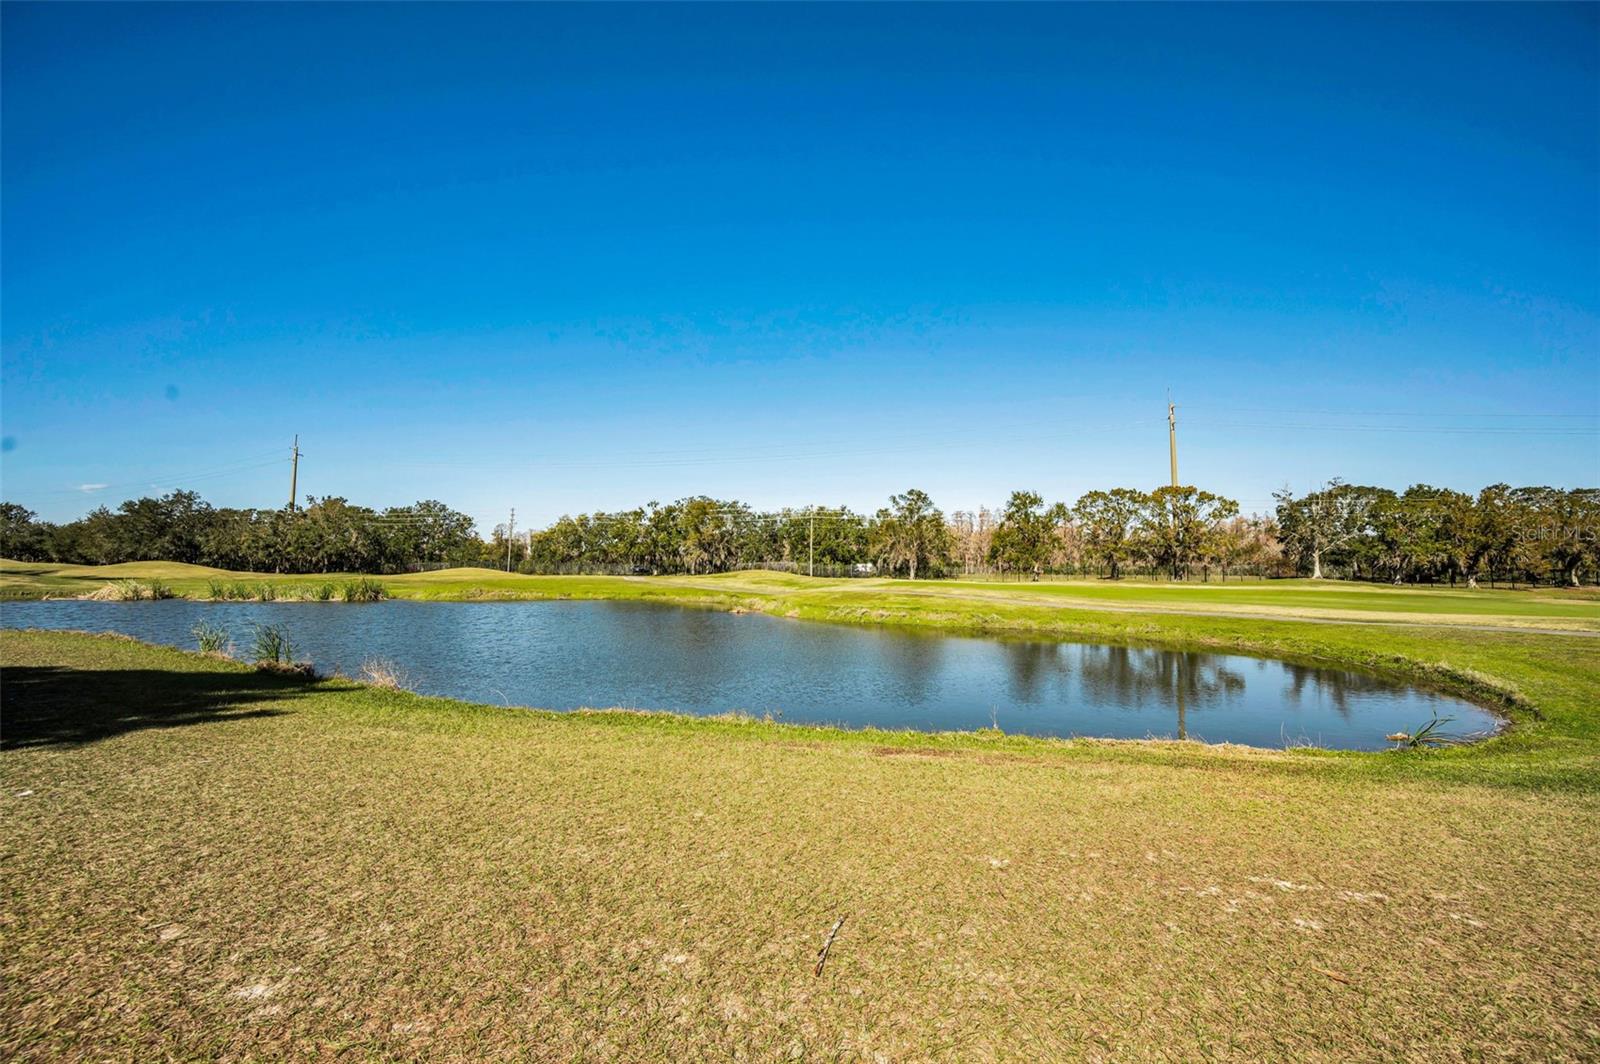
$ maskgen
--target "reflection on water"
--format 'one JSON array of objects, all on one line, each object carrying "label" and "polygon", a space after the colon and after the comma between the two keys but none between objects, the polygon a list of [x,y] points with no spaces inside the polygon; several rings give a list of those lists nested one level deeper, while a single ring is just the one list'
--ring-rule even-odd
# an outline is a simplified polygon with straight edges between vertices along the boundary
[{"label": "reflection on water", "polygon": [[1395,685],[1365,674],[1239,656],[1087,644],[995,640],[796,622],[767,617],[621,603],[387,603],[368,606],[304,603],[198,603],[177,600],[147,603],[8,603],[0,608],[0,625],[119,631],[154,642],[192,647],[191,629],[199,619],[227,628],[243,646],[254,623],[282,624],[319,669],[353,675],[369,657],[398,662],[422,692],[482,701],[554,708],[619,706],[710,713],[738,710],[799,722],[937,730],[982,728],[994,722],[1008,732],[1061,736],[1174,737],[1278,747],[1299,741],[1340,748],[1381,749],[1386,733],[1417,726],[1436,715],[1454,717],[1453,731],[1489,730],[1493,717],[1460,701]]},{"label": "reflection on water", "polygon": [[[1173,707],[1176,738],[1188,738],[1187,713],[1190,705],[1223,704],[1245,693],[1246,677],[1229,663],[1251,663],[1251,659],[1232,658],[1199,653],[1110,646],[1085,645],[1080,657],[1085,689],[1097,699],[1122,703],[1137,701],[1169,704]],[[1326,673],[1329,684],[1340,684],[1342,673]]]}]

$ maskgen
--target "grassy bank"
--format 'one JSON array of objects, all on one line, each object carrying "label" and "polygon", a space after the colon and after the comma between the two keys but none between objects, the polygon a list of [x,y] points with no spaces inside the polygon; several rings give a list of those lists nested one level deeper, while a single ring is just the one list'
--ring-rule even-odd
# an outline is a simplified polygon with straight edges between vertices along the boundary
[{"label": "grassy bank", "polygon": [[[759,571],[692,577],[538,577],[483,570],[449,570],[375,580],[389,597],[437,601],[626,600],[764,613],[809,621],[898,625],[924,629],[1244,652],[1312,664],[1356,667],[1470,698],[1508,715],[1515,726],[1489,742],[1401,766],[1351,754],[1306,752],[1357,774],[1407,772],[1432,778],[1565,788],[1591,786],[1600,766],[1600,602],[1591,590],[1439,590],[1302,581],[1213,584],[926,582],[818,579]],[[175,593],[206,599],[216,589],[271,584],[277,598],[298,597],[293,588],[335,587],[358,578],[347,576],[256,576],[161,562],[84,568],[0,563],[0,589],[16,596],[89,595],[113,580],[159,581]]]},{"label": "grassy bank", "polygon": [[[1184,583],[1112,582],[1089,579],[1045,582],[856,580],[813,578],[758,570],[699,576],[622,577],[602,576],[530,576],[485,569],[450,569],[436,572],[374,578],[390,597],[436,600],[482,601],[569,598],[640,599],[782,612],[808,605],[868,609],[891,597],[899,607],[945,603],[978,612],[985,606],[1001,616],[1010,605],[1067,607],[1116,612],[1173,612],[1271,619],[1322,620],[1600,632],[1600,588],[1466,589],[1396,587],[1302,580]],[[367,578],[359,573],[291,575],[238,573],[178,563],[142,562],[93,567],[0,561],[0,598],[86,597],[122,580],[157,584],[177,595],[198,599],[249,597],[252,590],[292,598],[315,598],[309,591]]]},{"label": "grassy bank", "polygon": [[[331,681],[309,684],[111,637],[0,633],[6,750],[0,756],[5,941],[0,1047],[20,1059],[684,1059],[689,1057],[1259,1059],[1580,1059],[1600,1052],[1600,872],[1600,795],[1567,772],[1562,785],[1532,790],[1504,766],[1594,746],[1595,667],[1505,651],[1501,676],[1540,697],[1569,685],[1569,701],[1550,700],[1545,745],[1442,754],[1323,757],[1170,744],[1059,743],[980,735],[924,737],[622,714],[542,714],[466,705]],[[845,917],[820,977],[815,954],[840,916]],[[1478,632],[1481,640],[1537,643],[1537,638]]]}]

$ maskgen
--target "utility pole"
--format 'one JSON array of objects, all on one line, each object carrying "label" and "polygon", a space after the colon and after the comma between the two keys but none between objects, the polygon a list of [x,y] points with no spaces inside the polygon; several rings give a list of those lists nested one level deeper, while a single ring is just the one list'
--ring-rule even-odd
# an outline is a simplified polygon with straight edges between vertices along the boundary
[{"label": "utility pole", "polygon": [[297,494],[297,476],[298,460],[301,453],[298,448],[298,436],[296,433],[292,449],[291,486],[288,503],[288,507],[291,512],[295,509]]},{"label": "utility pole", "polygon": [[813,504],[810,514],[808,537],[808,576],[814,577],[814,538],[816,509]]},{"label": "utility pole", "polygon": [[506,539],[507,541],[506,572],[509,573],[511,568],[512,545],[515,523],[515,510],[512,506],[508,522]]},{"label": "utility pole", "polygon": [[1179,487],[1175,427],[1175,406],[1170,400],[1169,392],[1168,412],[1169,430],[1169,447],[1171,486],[1175,488]]}]

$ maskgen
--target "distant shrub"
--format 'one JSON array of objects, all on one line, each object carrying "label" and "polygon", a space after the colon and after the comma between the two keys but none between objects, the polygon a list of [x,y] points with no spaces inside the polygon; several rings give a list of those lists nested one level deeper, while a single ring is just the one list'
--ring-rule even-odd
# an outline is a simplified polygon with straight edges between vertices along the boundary
[{"label": "distant shrub", "polygon": [[315,586],[312,590],[312,597],[317,601],[328,602],[334,597],[336,590],[335,585],[331,582],[324,582]]},{"label": "distant shrub", "polygon": [[269,582],[262,582],[255,587],[255,597],[263,602],[275,601],[279,596],[279,590],[276,585]]},{"label": "distant shrub", "polygon": [[197,641],[199,650],[206,654],[229,655],[232,649],[232,641],[226,629],[209,623],[204,620],[195,625],[192,631]]},{"label": "distant shrub", "polygon": [[170,599],[176,597],[176,593],[170,586],[157,581],[151,581],[146,586],[147,597],[153,600],[160,599]]},{"label": "distant shrub", "polygon": [[380,601],[386,597],[385,589],[381,583],[370,578],[364,577],[347,581],[341,586],[341,596],[345,602],[375,602]]},{"label": "distant shrub", "polygon": [[223,581],[213,578],[208,583],[208,597],[213,600],[222,600],[228,597],[227,590],[227,586]]}]

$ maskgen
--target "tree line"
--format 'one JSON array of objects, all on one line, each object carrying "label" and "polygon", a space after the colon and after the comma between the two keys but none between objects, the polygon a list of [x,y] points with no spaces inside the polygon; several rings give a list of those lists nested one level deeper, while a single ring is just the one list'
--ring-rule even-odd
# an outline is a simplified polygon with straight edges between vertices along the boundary
[{"label": "tree line", "polygon": [[328,572],[400,572],[427,564],[482,565],[485,547],[471,518],[433,499],[381,510],[355,505],[340,497],[308,497],[305,507],[270,509],[213,508],[195,492],[178,490],[161,497],[127,500],[114,510],[101,506],[79,520],[61,524],[42,522],[18,503],[0,503],[0,555],[15,560],[101,565],[130,561],[172,561],[259,572],[317,573]]},{"label": "tree line", "polygon": [[470,517],[434,500],[376,511],[337,497],[310,497],[302,508],[218,509],[188,490],[125,502],[61,525],[42,521],[19,504],[0,503],[0,555],[14,560],[93,564],[162,559],[261,572],[395,572],[453,566],[484,566],[533,573],[621,572],[699,574],[759,565],[829,575],[871,573],[919,579],[982,573],[1036,579],[1046,574],[1188,578],[1310,575],[1410,583],[1497,580],[1576,585],[1600,570],[1600,490],[1492,485],[1475,495],[1417,484],[1400,492],[1334,481],[1304,497],[1279,491],[1274,515],[1242,515],[1235,501],[1191,486],[1090,491],[1069,505],[1026,490],[1012,493],[1004,509],[943,513],[922,490],[907,490],[870,515],[839,506],[760,512],[742,502],[698,496],[619,511],[564,516],[546,528],[512,538],[503,524],[480,538]]},{"label": "tree line", "polygon": [[1585,575],[1593,582],[1600,563],[1600,490],[1490,485],[1476,495],[1419,484],[1400,491],[1333,481],[1322,489],[1298,498],[1286,490],[1276,493],[1279,538],[1301,573],[1318,578],[1332,571],[1351,578],[1401,582],[1460,580],[1473,587],[1482,579],[1558,583],[1577,586]]}]

